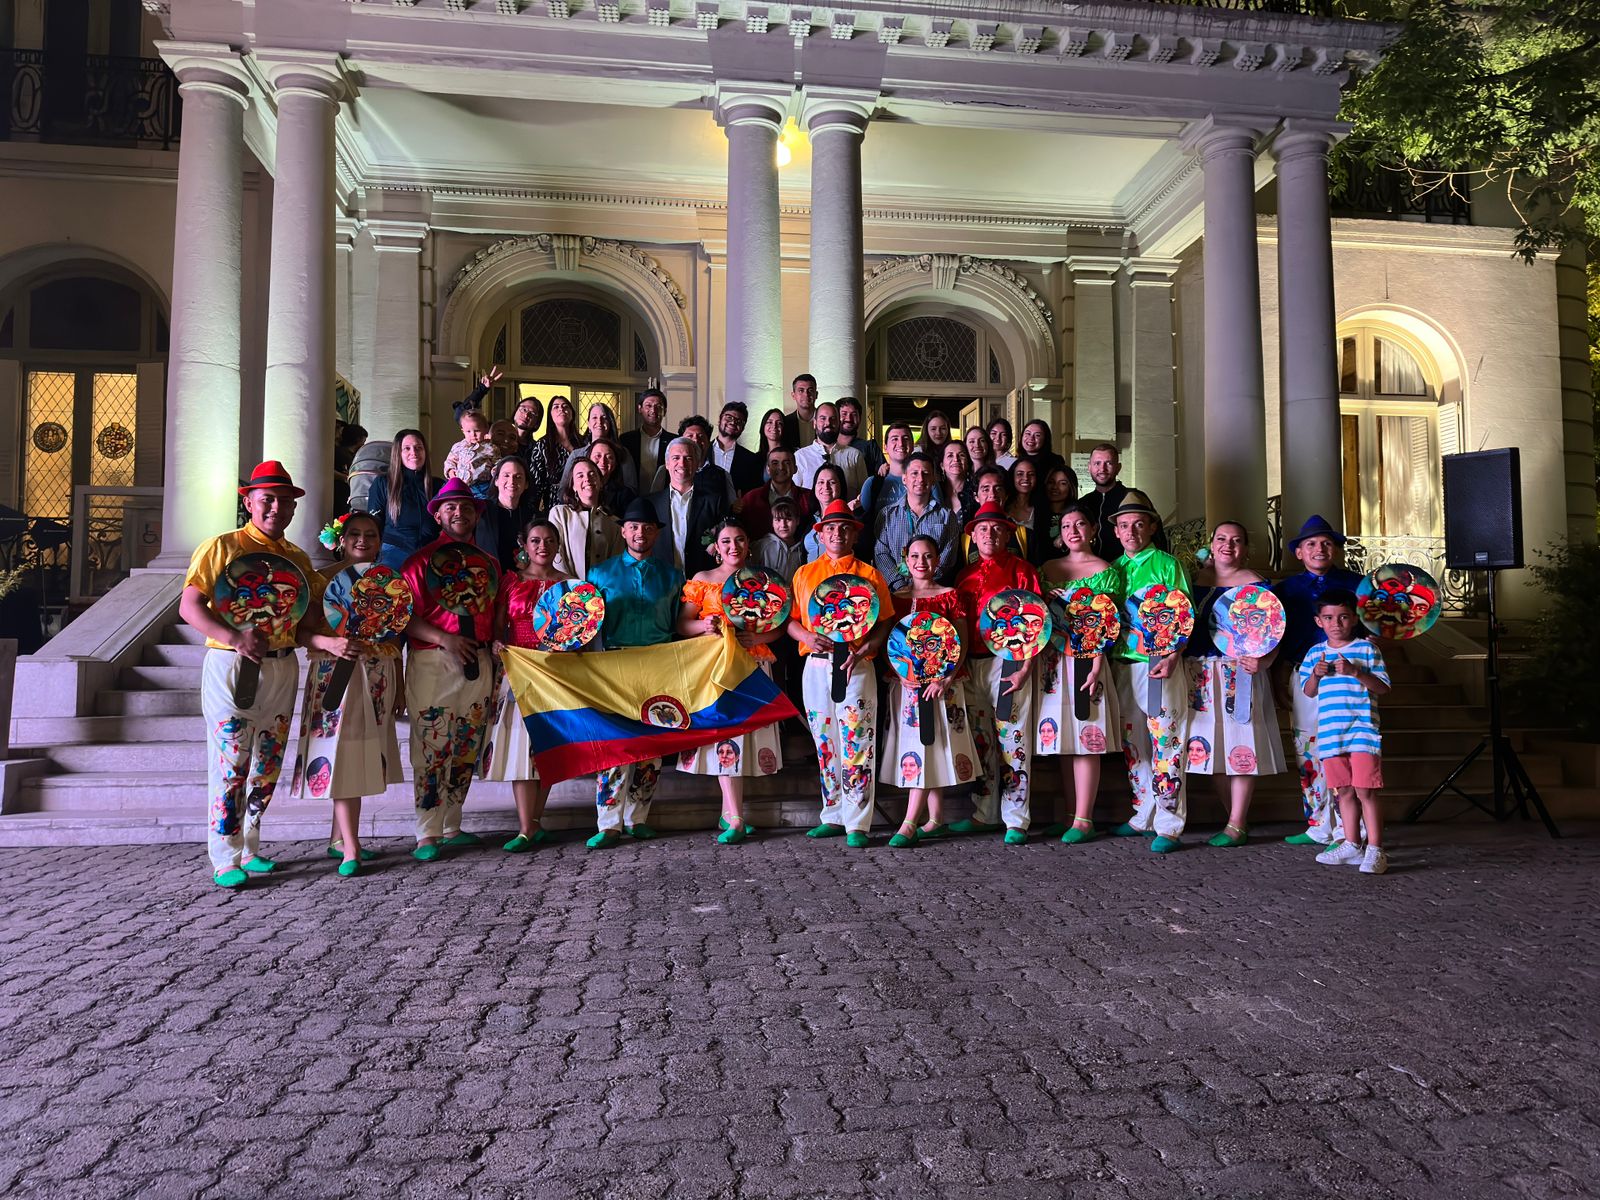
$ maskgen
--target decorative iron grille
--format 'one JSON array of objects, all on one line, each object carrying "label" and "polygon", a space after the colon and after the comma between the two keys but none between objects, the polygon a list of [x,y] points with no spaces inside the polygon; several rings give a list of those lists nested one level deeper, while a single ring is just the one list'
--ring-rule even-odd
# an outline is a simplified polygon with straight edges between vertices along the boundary
[{"label": "decorative iron grille", "polygon": [[1471,224],[1471,208],[1464,181],[1425,164],[1416,167],[1429,181],[1438,180],[1437,186],[1419,186],[1406,171],[1370,167],[1352,154],[1342,155],[1343,177],[1330,195],[1333,216],[1373,219],[1411,220],[1433,223]]},{"label": "decorative iron grille", "polygon": [[1001,385],[1003,381],[999,362],[995,352],[991,349],[988,356],[989,364],[989,376],[988,381],[990,385]]},{"label": "decorative iron grille", "polygon": [[60,53],[14,48],[0,54],[0,84],[4,85],[5,106],[0,111],[0,138],[35,140],[58,143],[154,145],[167,150],[178,142],[181,132],[181,102],[176,78],[161,59]]},{"label": "decorative iron grille", "polygon": [[1344,547],[1345,564],[1348,569],[1364,574],[1385,563],[1402,563],[1426,569],[1439,583],[1443,594],[1442,609],[1446,615],[1476,615],[1483,610],[1484,599],[1480,572],[1448,568],[1445,564],[1445,546],[1443,537],[1397,535],[1350,537]]},{"label": "decorative iron grille", "polygon": [[636,332],[633,338],[633,373],[647,375],[649,371],[649,358],[642,340]]},{"label": "decorative iron grille", "polygon": [[975,328],[948,317],[917,316],[901,322],[888,330],[887,341],[889,380],[941,383],[977,383],[977,332]]},{"label": "decorative iron grille", "polygon": [[505,364],[508,347],[508,326],[503,325],[498,332],[492,351],[492,359],[494,364],[501,365]]},{"label": "decorative iron grille", "polygon": [[520,360],[524,365],[573,369],[615,371],[621,369],[621,319],[618,314],[598,305],[577,299],[553,299],[527,306],[520,313]]}]

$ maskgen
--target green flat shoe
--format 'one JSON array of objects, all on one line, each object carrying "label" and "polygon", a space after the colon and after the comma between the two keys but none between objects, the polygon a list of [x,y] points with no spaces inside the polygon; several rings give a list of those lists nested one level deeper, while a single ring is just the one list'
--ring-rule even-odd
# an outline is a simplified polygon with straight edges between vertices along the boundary
[{"label": "green flat shoe", "polygon": [[418,845],[411,853],[413,858],[420,862],[431,862],[439,858],[442,852],[440,846],[435,843]]},{"label": "green flat shoe", "polygon": [[503,851],[510,853],[525,853],[532,849],[536,843],[533,838],[519,833],[502,845]]},{"label": "green flat shoe", "polygon": [[1181,845],[1180,839],[1163,836],[1157,836],[1151,842],[1149,848],[1152,852],[1164,854],[1178,850]]},{"label": "green flat shoe", "polygon": [[345,860],[340,863],[337,869],[338,875],[342,877],[354,877],[361,874],[361,864],[359,860]]},{"label": "green flat shoe", "polygon": [[1069,826],[1067,822],[1053,822],[1043,830],[1043,836],[1047,838],[1060,837],[1068,830]]},{"label": "green flat shoe", "polygon": [[929,827],[918,828],[918,841],[939,840],[949,836],[949,823],[939,823]]},{"label": "green flat shoe", "polygon": [[844,836],[846,830],[840,825],[824,822],[807,831],[805,837],[818,839]]},{"label": "green flat shoe", "polygon": [[477,835],[464,831],[460,831],[445,840],[442,844],[449,848],[464,848],[480,846],[483,840]]},{"label": "green flat shoe", "polygon": [[1011,828],[1007,830],[1004,836],[1004,844],[1009,845],[1024,845],[1027,841],[1027,833],[1020,829]]},{"label": "green flat shoe", "polygon": [[1322,843],[1308,833],[1303,832],[1287,836],[1283,840],[1286,844],[1295,845],[1315,845],[1326,849],[1331,843]]},{"label": "green flat shoe", "polygon": [[615,829],[606,829],[600,831],[587,840],[586,845],[589,849],[601,849],[614,847],[622,841],[622,831]]},{"label": "green flat shoe", "polygon": [[849,848],[866,848],[869,844],[869,836],[866,832],[858,831],[849,831],[846,841]]},{"label": "green flat shoe", "polygon": [[[719,831],[728,831],[729,825],[725,818],[719,817],[718,826]],[[747,822],[744,827],[744,834],[750,835],[755,833],[755,827]]]},{"label": "green flat shoe", "polygon": [[1072,845],[1083,844],[1097,839],[1101,835],[1091,826],[1086,827],[1075,825],[1061,836],[1060,841],[1065,844]]},{"label": "green flat shoe", "polygon": [[626,828],[627,835],[636,840],[646,841],[655,839],[658,835],[651,827],[642,822]]},{"label": "green flat shoe", "polygon": [[991,823],[981,822],[971,818],[966,818],[947,825],[949,835],[962,835],[985,834],[999,831],[1003,826],[999,823]]},{"label": "green flat shoe", "polygon": [[1235,848],[1245,844],[1248,840],[1248,831],[1229,824],[1221,831],[1208,840],[1207,845],[1218,848]]},{"label": "green flat shoe", "polygon": [[214,882],[223,889],[234,890],[244,887],[248,880],[248,876],[241,868],[233,868],[214,874]]},{"label": "green flat shoe", "polygon": [[914,829],[911,834],[896,832],[889,840],[887,844],[890,849],[914,848],[919,840],[919,835]]},{"label": "green flat shoe", "polygon": [[1118,837],[1129,837],[1138,836],[1151,837],[1155,835],[1152,830],[1140,830],[1135,828],[1129,822],[1125,822],[1112,829],[1112,835]]},{"label": "green flat shoe", "polygon": [[243,870],[255,874],[265,874],[274,871],[277,865],[275,861],[260,856],[256,856],[242,863]]},{"label": "green flat shoe", "polygon": [[[362,847],[358,853],[361,862],[370,862],[380,857],[377,851]],[[331,844],[327,847],[327,856],[332,859],[343,860],[344,856],[341,848]]]},{"label": "green flat shoe", "polygon": [[725,827],[716,839],[718,843],[726,845],[737,844],[746,840],[751,828],[746,825],[728,825],[723,821]]}]

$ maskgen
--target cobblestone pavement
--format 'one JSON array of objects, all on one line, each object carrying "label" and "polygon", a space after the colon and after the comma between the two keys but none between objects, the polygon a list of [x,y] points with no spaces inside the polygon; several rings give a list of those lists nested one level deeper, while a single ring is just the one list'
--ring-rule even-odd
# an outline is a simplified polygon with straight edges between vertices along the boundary
[{"label": "cobblestone pavement", "polygon": [[1316,866],[1305,851],[1276,844],[1153,856],[1131,841],[1007,848],[991,840],[861,852],[783,832],[724,848],[703,832],[593,854],[571,839],[518,859],[487,848],[422,867],[391,842],[370,876],[342,881],[315,845],[280,846],[281,872],[233,896],[210,886],[198,847],[3,851],[0,872],[0,1195],[101,1197],[544,1196],[1450,1197],[1593,1195],[1600,1186],[1596,915],[1600,829],[1574,828],[1567,840],[1464,823],[1397,833],[1388,877]]}]

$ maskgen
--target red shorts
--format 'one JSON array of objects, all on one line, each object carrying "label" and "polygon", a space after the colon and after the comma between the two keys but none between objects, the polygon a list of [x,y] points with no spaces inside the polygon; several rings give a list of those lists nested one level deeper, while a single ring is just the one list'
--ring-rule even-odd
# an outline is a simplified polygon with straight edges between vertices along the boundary
[{"label": "red shorts", "polygon": [[1359,789],[1382,789],[1383,784],[1380,755],[1361,752],[1353,752],[1323,759],[1322,766],[1327,787],[1331,790],[1341,790],[1352,786]]}]

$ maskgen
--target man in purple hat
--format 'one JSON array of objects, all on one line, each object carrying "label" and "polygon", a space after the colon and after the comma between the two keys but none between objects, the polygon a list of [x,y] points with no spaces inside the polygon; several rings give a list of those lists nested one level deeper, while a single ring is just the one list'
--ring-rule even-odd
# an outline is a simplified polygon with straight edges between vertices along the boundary
[{"label": "man in purple hat", "polygon": [[1287,546],[1306,570],[1286,578],[1272,589],[1285,607],[1286,631],[1278,650],[1274,673],[1280,692],[1288,690],[1293,746],[1298,762],[1306,829],[1285,839],[1290,844],[1311,844],[1326,847],[1341,837],[1337,807],[1326,785],[1316,747],[1317,705],[1315,698],[1304,696],[1303,689],[1292,684],[1307,653],[1327,638],[1315,621],[1320,598],[1329,590],[1355,591],[1362,577],[1342,567],[1344,536],[1321,515],[1312,515]]},{"label": "man in purple hat", "polygon": [[[258,465],[240,492],[250,519],[241,529],[206,540],[193,552],[178,609],[184,620],[205,635],[207,649],[202,669],[201,701],[208,737],[208,851],[216,884],[231,889],[245,885],[249,874],[269,873],[277,864],[259,854],[260,826],[283,765],[298,682],[297,645],[313,647],[343,658],[355,657],[354,643],[326,632],[321,599],[326,581],[302,550],[283,537],[303,494],[280,462],[269,460]],[[218,594],[228,595],[231,580],[241,611],[259,611],[261,620],[236,628],[217,613]],[[309,588],[309,602],[301,621],[292,624],[273,612],[294,599],[288,593]],[[252,695],[240,695],[238,683],[246,662],[259,663],[259,679]]]},{"label": "man in purple hat", "polygon": [[[489,648],[493,635],[493,596],[498,586],[499,565],[474,545],[474,532],[484,505],[462,481],[451,479],[429,500],[428,509],[442,531],[437,539],[421,547],[406,560],[401,572],[414,595],[413,617],[407,629],[409,651],[406,672],[407,707],[411,715],[410,754],[414,776],[417,846],[412,855],[423,863],[438,858],[442,848],[479,845],[480,838],[460,828],[463,805],[485,736],[495,667]],[[443,608],[440,586],[429,587],[429,565],[437,551],[458,544],[467,553],[452,570],[452,587],[481,594],[486,590],[491,602],[477,615],[462,615]]]}]

